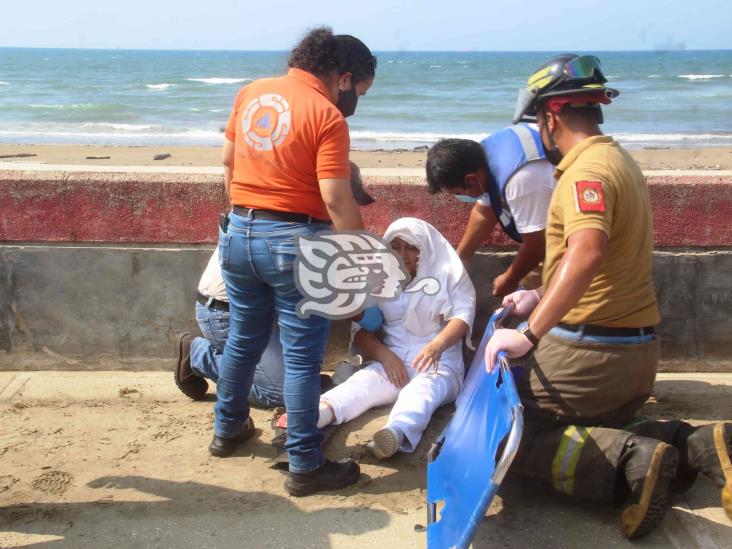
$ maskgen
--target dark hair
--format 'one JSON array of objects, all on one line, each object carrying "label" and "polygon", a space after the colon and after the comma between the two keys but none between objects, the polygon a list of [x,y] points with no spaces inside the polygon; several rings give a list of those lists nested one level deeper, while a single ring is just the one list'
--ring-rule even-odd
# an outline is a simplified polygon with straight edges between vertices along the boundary
[{"label": "dark hair", "polygon": [[603,121],[603,116],[601,108],[599,105],[582,106],[575,106],[565,105],[560,114],[568,115],[568,119],[567,123],[573,128],[576,124],[577,116],[592,124],[601,124]]},{"label": "dark hair", "polygon": [[374,78],[377,64],[377,59],[363,42],[355,37],[350,35],[336,35],[335,38],[338,48],[340,64],[337,70],[338,74],[342,74],[348,72],[352,74],[351,81],[353,85],[357,84],[369,78]]},{"label": "dark hair", "polygon": [[482,145],[475,141],[464,139],[444,139],[439,141],[429,149],[426,162],[426,173],[429,192],[433,194],[438,193],[443,189],[448,188],[463,187],[465,176],[469,173],[488,167],[487,159]]},{"label": "dark hair", "polygon": [[352,72],[352,81],[354,85],[366,79],[375,75],[376,59],[365,44],[353,36],[347,35],[334,35],[329,27],[317,27],[308,32],[298,45],[292,50],[288,63],[289,67],[301,69],[320,77],[326,76],[332,73],[342,74],[348,72]]},{"label": "dark hair", "polygon": [[[578,119],[595,124],[602,124],[604,120],[602,109],[599,104],[584,105],[582,106],[566,104],[559,109],[558,114],[565,116],[565,121],[573,130],[576,125]],[[544,107],[545,101],[537,107],[537,114]]]}]

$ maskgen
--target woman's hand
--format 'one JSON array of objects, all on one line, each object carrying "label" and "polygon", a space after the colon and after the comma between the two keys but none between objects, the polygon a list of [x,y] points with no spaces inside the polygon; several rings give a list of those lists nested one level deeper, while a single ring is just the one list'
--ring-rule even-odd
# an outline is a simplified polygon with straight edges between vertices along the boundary
[{"label": "woman's hand", "polygon": [[403,388],[410,381],[403,361],[393,352],[390,350],[386,350],[382,358],[381,363],[386,373],[388,380],[399,389]]},{"label": "woman's hand", "polygon": [[416,370],[421,373],[427,372],[431,369],[436,371],[438,366],[441,355],[444,349],[442,342],[437,337],[423,347],[412,363],[412,367]]}]

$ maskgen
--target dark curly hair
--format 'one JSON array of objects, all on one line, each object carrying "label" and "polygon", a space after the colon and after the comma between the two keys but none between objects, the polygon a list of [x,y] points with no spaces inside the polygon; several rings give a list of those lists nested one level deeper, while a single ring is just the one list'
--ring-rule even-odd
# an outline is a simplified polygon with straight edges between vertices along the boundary
[{"label": "dark curly hair", "polygon": [[354,85],[366,79],[374,76],[377,62],[375,57],[363,42],[350,35],[334,35],[330,28],[325,26],[312,29],[292,51],[288,63],[289,67],[301,69],[320,77],[328,76],[333,73],[342,74],[348,72],[352,73],[352,81]]}]

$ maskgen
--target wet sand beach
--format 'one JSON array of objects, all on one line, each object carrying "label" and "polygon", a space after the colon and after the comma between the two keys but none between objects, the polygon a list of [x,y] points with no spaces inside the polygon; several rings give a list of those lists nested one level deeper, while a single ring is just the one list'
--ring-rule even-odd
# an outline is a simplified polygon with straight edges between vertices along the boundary
[{"label": "wet sand beach", "polygon": [[[26,162],[54,164],[79,164],[109,166],[220,166],[220,148],[201,146],[101,146],[79,145],[4,145],[0,146],[0,162]],[[644,170],[732,170],[732,147],[704,147],[699,148],[654,148],[631,150],[633,156]],[[362,168],[423,168],[427,149],[421,148],[416,150],[410,149],[384,150],[353,150],[350,158]],[[159,161],[153,158],[158,155],[171,155]]]}]

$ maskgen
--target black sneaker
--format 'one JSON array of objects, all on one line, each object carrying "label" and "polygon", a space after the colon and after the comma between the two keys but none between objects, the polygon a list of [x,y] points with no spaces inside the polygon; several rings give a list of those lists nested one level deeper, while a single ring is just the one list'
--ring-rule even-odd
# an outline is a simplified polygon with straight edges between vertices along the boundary
[{"label": "black sneaker", "polygon": [[247,422],[238,435],[231,437],[220,437],[215,434],[209,446],[209,453],[214,456],[219,457],[227,457],[234,453],[238,446],[253,436],[255,432],[254,424],[250,416],[247,421]]},{"label": "black sneaker", "polygon": [[732,462],[730,458],[732,454],[732,423],[720,423],[706,425],[688,430],[679,437],[676,443],[679,449],[681,460],[681,469],[691,474],[701,473],[722,490],[721,494],[722,506],[728,518],[732,519]]},{"label": "black sneaker", "polygon": [[186,333],[179,338],[178,345],[178,354],[176,366],[174,373],[174,378],[177,386],[185,395],[194,400],[202,400],[205,396],[208,389],[208,385],[207,380],[193,372],[190,363],[190,350],[191,344],[194,338]]},{"label": "black sneaker", "polygon": [[670,481],[676,476],[679,458],[677,448],[654,439],[634,435],[628,439],[620,458],[620,468],[631,491],[631,502],[624,508],[621,518],[622,529],[627,538],[633,540],[647,535],[661,523],[668,508],[668,493]]},{"label": "black sneaker", "polygon": [[360,475],[360,467],[355,461],[348,459],[336,462],[328,460],[317,470],[306,473],[289,473],[284,484],[286,490],[291,496],[300,497],[323,491],[337,490],[356,483]]}]

